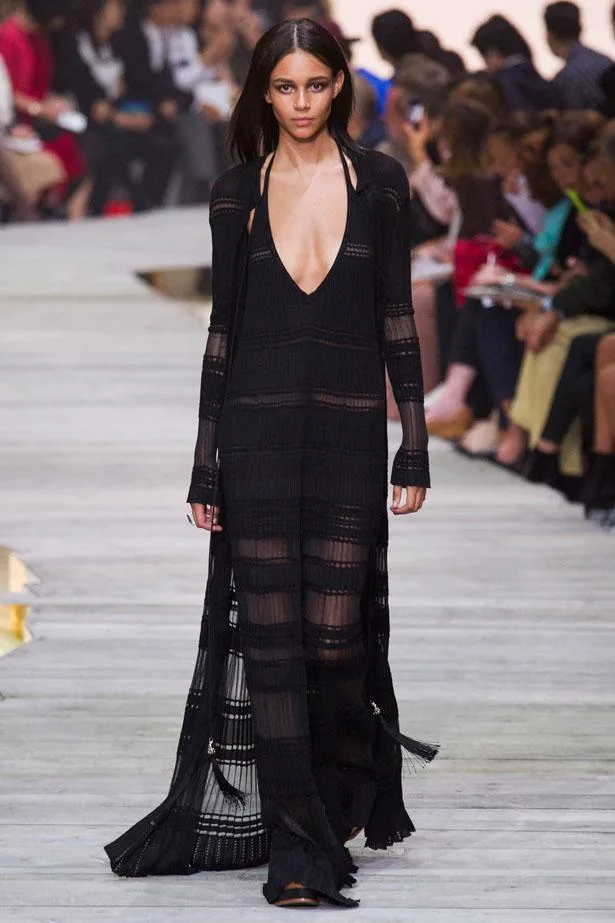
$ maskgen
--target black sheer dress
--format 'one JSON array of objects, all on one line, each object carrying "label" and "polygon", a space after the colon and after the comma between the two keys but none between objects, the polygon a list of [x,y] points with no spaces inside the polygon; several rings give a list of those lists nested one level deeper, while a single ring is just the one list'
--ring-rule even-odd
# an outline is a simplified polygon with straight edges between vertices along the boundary
[{"label": "black sheer dress", "polygon": [[[234,867],[270,861],[264,897],[276,902],[288,881],[300,882],[333,902],[351,907],[357,903],[341,893],[356,870],[345,844],[354,828],[365,828],[368,847],[385,848],[414,831],[401,796],[401,744],[419,759],[430,760],[436,750],[401,736],[388,662],[387,545],[387,436],[384,358],[403,419],[403,442],[393,463],[393,484],[429,486],[420,358],[410,301],[409,250],[402,251],[403,274],[390,280],[383,330],[378,326],[379,245],[372,200],[352,183],[346,158],[342,153],[348,205],[345,233],[331,270],[314,292],[306,293],[292,279],[275,249],[268,216],[269,161],[262,194],[257,196],[248,247],[242,315],[229,363],[229,324],[216,325],[215,304],[204,364],[199,430],[190,502],[222,503],[224,532],[213,536],[201,651],[186,712],[175,775],[167,803],[106,849],[118,874],[131,875]],[[211,659],[220,607],[228,614],[219,675],[204,695],[204,657]],[[401,222],[388,248],[407,247],[407,227]],[[209,711],[206,736],[198,733],[194,715],[205,706]],[[212,202],[212,223],[217,209],[233,209],[228,197]]]}]

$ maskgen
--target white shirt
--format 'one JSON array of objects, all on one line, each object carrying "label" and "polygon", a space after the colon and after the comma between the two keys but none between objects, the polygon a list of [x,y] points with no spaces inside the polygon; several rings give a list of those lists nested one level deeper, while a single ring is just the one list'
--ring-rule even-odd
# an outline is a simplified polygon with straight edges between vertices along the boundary
[{"label": "white shirt", "polygon": [[109,43],[96,48],[90,36],[87,32],[79,32],[77,36],[77,46],[80,57],[87,66],[96,82],[104,89],[107,99],[114,101],[118,99],[121,94],[124,69],[122,62],[115,56]]},{"label": "white shirt", "polygon": [[12,85],[4,60],[0,54],[0,129],[8,128],[13,122],[15,114],[14,111],[13,90]]}]

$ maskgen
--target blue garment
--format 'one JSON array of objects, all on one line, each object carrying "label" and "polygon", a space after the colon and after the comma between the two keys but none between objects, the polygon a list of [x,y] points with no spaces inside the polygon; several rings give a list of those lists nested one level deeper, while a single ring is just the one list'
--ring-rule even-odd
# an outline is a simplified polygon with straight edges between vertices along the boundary
[{"label": "blue garment", "polygon": [[389,92],[392,85],[392,80],[381,78],[366,69],[361,68],[356,70],[357,74],[367,80],[375,90],[377,95],[378,114],[381,118],[384,115]]},{"label": "blue garment", "polygon": [[557,251],[565,225],[569,218],[573,207],[569,199],[564,198],[547,211],[543,229],[533,240],[533,248],[541,255],[532,273],[532,277],[537,281],[544,281],[548,276],[557,256]]}]

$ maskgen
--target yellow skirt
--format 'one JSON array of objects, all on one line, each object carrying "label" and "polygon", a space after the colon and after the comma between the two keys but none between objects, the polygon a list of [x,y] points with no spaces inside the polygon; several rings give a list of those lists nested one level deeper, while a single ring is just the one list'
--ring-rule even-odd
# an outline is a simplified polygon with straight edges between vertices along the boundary
[{"label": "yellow skirt", "polygon": [[[538,354],[526,350],[513,403],[510,410],[510,418],[529,433],[529,445],[533,449],[541,437],[551,406],[553,398],[572,340],[581,335],[607,332],[613,329],[613,322],[605,318],[587,315],[582,315],[562,321],[551,344]],[[582,452],[580,423],[577,419],[568,431],[560,450],[559,466],[562,473],[568,475],[582,475]]]}]

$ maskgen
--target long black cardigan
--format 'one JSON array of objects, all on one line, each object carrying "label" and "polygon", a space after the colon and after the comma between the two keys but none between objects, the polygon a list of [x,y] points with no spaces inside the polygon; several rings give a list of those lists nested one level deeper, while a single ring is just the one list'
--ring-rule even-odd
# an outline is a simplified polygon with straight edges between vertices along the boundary
[{"label": "long black cardigan", "polygon": [[[207,585],[197,661],[188,697],[169,795],[156,809],[105,848],[115,873],[131,877],[152,874],[189,874],[200,870],[245,867],[267,862],[270,839],[261,819],[254,756],[250,699],[246,688],[237,623],[237,606],[228,538],[225,531],[211,534]],[[399,734],[398,711],[388,662],[389,630],[387,555],[388,521],[385,496],[378,537],[370,555],[368,577],[360,605],[368,661],[365,695],[379,721],[374,750],[379,784],[373,811],[365,830],[367,847],[386,848],[415,829],[403,806],[401,781],[402,747],[420,763],[432,760],[438,749]],[[407,177],[398,163],[382,153],[348,151],[357,175],[357,195],[366,195],[372,212],[378,253],[377,288],[378,327],[383,369],[387,358],[396,400],[423,405],[418,344],[406,342],[397,356],[387,357],[384,315],[392,309],[398,317],[411,315],[409,196]],[[260,178],[264,157],[232,168],[214,184],[209,212],[213,239],[213,306],[209,336],[227,338],[223,355],[204,357],[199,417],[215,421],[221,409],[242,315],[248,248],[247,219],[260,198]],[[430,486],[425,428],[414,426],[413,445],[407,441],[395,456],[391,481],[397,484]],[[218,504],[224,514],[224,489],[216,460],[207,465],[195,464],[188,500],[194,502]]]}]

